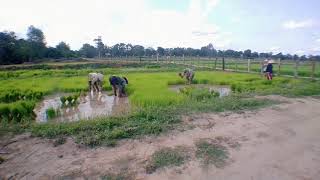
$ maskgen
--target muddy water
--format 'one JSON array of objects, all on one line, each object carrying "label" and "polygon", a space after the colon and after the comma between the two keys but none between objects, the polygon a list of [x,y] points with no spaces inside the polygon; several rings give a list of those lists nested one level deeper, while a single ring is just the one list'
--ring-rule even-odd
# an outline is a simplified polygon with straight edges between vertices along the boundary
[{"label": "muddy water", "polygon": [[37,115],[36,120],[38,122],[47,122],[48,120],[46,110],[50,108],[57,109],[58,115],[55,119],[50,119],[50,121],[61,122],[67,122],[76,121],[84,119],[89,119],[97,117],[106,116],[115,116],[122,115],[129,112],[130,107],[129,106],[129,102],[127,97],[120,98],[113,96],[109,96],[104,92],[99,94],[97,93],[89,93],[85,96],[81,96],[78,100],[78,104],[72,107],[61,107],[62,103],[61,104],[60,97],[64,94],[59,94],[51,96],[46,97],[40,104],[38,104],[34,111]]},{"label": "muddy water", "polygon": [[172,91],[180,92],[180,89],[186,87],[203,88],[207,88],[211,91],[214,91],[219,92],[220,96],[221,97],[228,96],[231,92],[230,86],[221,86],[217,85],[201,84],[194,84],[190,85],[173,85],[169,86],[169,89],[174,90]]}]

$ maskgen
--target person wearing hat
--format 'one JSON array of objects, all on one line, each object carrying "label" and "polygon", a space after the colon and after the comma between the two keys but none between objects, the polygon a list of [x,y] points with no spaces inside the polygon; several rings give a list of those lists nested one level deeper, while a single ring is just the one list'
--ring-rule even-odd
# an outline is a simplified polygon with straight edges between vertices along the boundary
[{"label": "person wearing hat", "polygon": [[[125,89],[125,88],[128,84],[128,79],[125,77],[121,77],[113,75],[109,77],[109,79],[110,85],[111,85],[114,92],[114,95],[120,97],[126,96]],[[117,92],[118,90],[118,94]]]},{"label": "person wearing hat", "polygon": [[268,63],[267,67],[266,68],[266,74],[267,80],[272,80],[273,74],[273,65],[271,65],[275,62],[273,60],[269,60]]}]

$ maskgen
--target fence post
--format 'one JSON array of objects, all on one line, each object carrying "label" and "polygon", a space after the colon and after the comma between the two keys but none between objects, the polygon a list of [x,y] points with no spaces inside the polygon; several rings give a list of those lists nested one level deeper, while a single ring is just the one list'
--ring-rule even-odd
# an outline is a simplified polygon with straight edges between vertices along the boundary
[{"label": "fence post", "polygon": [[278,61],[278,76],[280,76],[281,72],[280,74],[281,70],[281,58],[279,58]]},{"label": "fence post", "polygon": [[261,69],[261,73],[260,71],[261,75],[263,75],[264,67],[263,61],[261,61],[260,63]]},{"label": "fence post", "polygon": [[251,66],[250,68],[251,64],[251,60],[249,59],[247,60],[248,62],[247,66],[248,70],[247,68],[248,73],[250,73]]},{"label": "fence post", "polygon": [[157,55],[156,60],[158,64],[159,61],[159,54],[157,52]]},{"label": "fence post", "polygon": [[223,56],[222,61],[223,64],[222,65],[222,70],[225,71],[225,60]]},{"label": "fence post", "polygon": [[311,78],[314,79],[315,77],[315,72],[316,62],[314,59],[312,62],[312,71]]},{"label": "fence post", "polygon": [[185,64],[185,57],[183,53],[183,64]]},{"label": "fence post", "polygon": [[214,68],[216,71],[217,67],[217,62],[218,58],[216,57],[215,59]]},{"label": "fence post", "polygon": [[294,77],[297,78],[298,76],[298,66],[299,62],[296,58],[295,60],[295,66]]},{"label": "fence post", "polygon": [[238,60],[236,59],[234,60],[235,64],[235,72],[239,71],[238,70]]}]

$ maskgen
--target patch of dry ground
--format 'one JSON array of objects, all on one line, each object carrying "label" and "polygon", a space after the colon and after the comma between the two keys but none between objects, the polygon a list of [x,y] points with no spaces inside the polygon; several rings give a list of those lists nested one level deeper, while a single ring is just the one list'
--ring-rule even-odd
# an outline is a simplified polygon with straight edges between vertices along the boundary
[{"label": "patch of dry ground", "polygon": [[[4,154],[0,154],[5,160],[0,166],[0,178],[27,179],[86,179],[97,179],[105,175],[121,173],[124,178],[139,179],[179,179],[183,180],[190,179],[199,179],[204,180],[208,179],[263,180],[277,179],[286,180],[317,180],[320,176],[320,99],[311,98],[299,99],[288,99],[282,98],[286,103],[252,112],[209,114],[202,114],[183,118],[184,128],[158,137],[148,137],[140,139],[122,141],[120,145],[114,148],[102,147],[94,149],[77,146],[70,137],[64,145],[54,147],[51,140],[30,137],[27,133],[8,140],[12,142],[0,150]],[[193,154],[191,159],[181,166],[160,169],[151,174],[147,174],[145,168],[150,156],[158,149],[165,147],[185,146],[195,150],[195,142],[204,139],[221,139],[228,144],[229,159],[226,166],[219,168],[214,166],[204,167]],[[271,97],[270,98],[280,99],[281,97]],[[1,142],[2,145],[8,142]]]}]

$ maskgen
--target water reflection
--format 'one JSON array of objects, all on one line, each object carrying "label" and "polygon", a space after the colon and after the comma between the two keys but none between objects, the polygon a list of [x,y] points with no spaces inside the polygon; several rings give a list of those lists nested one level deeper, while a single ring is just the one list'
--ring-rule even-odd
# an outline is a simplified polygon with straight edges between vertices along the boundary
[{"label": "water reflection", "polygon": [[130,108],[128,98],[124,97],[120,98],[113,96],[109,96],[105,93],[97,93],[91,92],[84,96],[80,96],[78,105],[71,107],[61,107],[60,97],[63,95],[47,96],[34,110],[37,116],[36,120],[39,122],[47,122],[48,118],[45,111],[49,108],[53,108],[56,109],[59,115],[55,118],[49,121],[64,122],[77,121],[81,119],[90,119],[95,117],[106,116],[115,116],[122,115],[129,112]]}]

